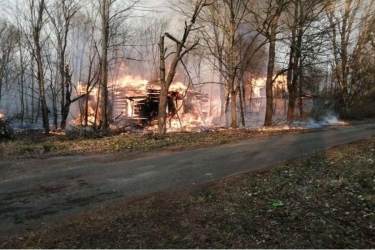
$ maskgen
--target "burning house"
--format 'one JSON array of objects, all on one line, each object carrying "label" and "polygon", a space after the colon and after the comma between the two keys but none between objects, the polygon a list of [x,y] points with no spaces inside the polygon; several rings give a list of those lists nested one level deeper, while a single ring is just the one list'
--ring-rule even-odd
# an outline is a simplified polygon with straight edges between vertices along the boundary
[{"label": "burning house", "polygon": [[[157,122],[159,103],[159,99],[161,87],[159,81],[149,81],[133,78],[127,76],[110,85],[110,111],[112,119],[112,124],[117,127],[132,125],[139,125],[147,127],[151,127],[156,126]],[[177,82],[173,82],[169,89],[167,101],[167,127],[169,130],[178,129],[188,130],[196,127],[200,127],[208,125],[209,107],[210,101],[208,94],[188,89],[183,83]],[[90,124],[99,124],[98,119],[95,119],[94,116],[99,117],[100,111],[97,104],[96,91],[87,96],[88,110],[88,119]],[[81,124],[86,118],[81,116],[75,119],[75,123]],[[96,112],[93,110],[99,110]]]}]

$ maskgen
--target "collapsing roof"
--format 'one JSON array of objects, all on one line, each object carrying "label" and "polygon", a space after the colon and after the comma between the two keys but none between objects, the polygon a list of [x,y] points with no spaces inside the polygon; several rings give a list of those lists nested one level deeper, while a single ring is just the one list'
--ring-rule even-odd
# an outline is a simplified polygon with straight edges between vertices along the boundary
[{"label": "collapsing roof", "polygon": [[[146,126],[151,126],[156,124],[158,114],[160,90],[161,90],[160,83],[156,81],[148,82],[146,86],[141,86],[128,85],[115,88],[115,94],[113,102],[115,117],[123,117],[128,122],[134,122]],[[189,90],[186,86],[179,82],[171,83],[168,93],[167,102],[167,115],[170,128],[185,129],[205,125],[205,120],[208,114],[208,108],[209,98],[207,93],[191,90]]]},{"label": "collapsing roof", "polygon": [[[111,122],[110,126],[114,128],[128,127],[129,125],[136,124],[144,128],[154,128],[157,122],[161,87],[159,81],[150,81],[144,80],[130,76],[125,76],[118,79],[113,83],[109,85],[109,113],[111,118]],[[211,122],[208,118],[211,103],[207,93],[191,90],[186,87],[183,83],[177,82],[173,82],[169,89],[167,99],[167,130],[185,130],[189,131],[193,128],[206,126]],[[87,124],[96,127],[101,125],[101,109],[98,100],[98,89],[95,89],[81,100],[83,108],[80,108],[79,115],[69,123],[74,126]]]}]

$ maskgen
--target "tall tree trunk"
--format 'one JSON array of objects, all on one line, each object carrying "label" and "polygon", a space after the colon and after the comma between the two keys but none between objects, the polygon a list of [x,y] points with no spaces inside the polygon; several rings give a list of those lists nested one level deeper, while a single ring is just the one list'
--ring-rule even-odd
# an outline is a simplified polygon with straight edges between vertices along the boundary
[{"label": "tall tree trunk", "polygon": [[[167,78],[165,78],[165,60],[165,55],[161,53],[163,57],[163,59],[161,59],[161,65],[164,64],[161,67],[161,72],[163,71],[164,73],[161,73],[160,82],[161,88],[161,90],[159,98],[158,121],[158,133],[164,135],[166,132],[166,125],[167,111],[166,113],[168,98],[168,91],[176,73],[176,68],[178,63],[180,59],[177,57],[175,57],[170,66],[170,67]],[[164,43],[164,39],[163,37],[163,42],[161,43]],[[180,53],[182,52],[177,52]],[[163,70],[162,67],[164,68]],[[163,79],[161,78],[164,77]]]},{"label": "tall tree trunk", "polygon": [[65,129],[66,127],[66,123],[69,113],[71,102],[72,104],[71,97],[71,76],[69,73],[69,66],[67,65],[65,65],[64,70],[64,78],[66,82],[64,84],[64,88],[66,88],[67,89],[63,92],[65,93],[64,100],[64,106],[61,113],[61,129]]},{"label": "tall tree trunk", "polygon": [[227,125],[226,116],[227,104],[227,100],[225,91],[225,87],[223,81],[223,77],[221,73],[222,71],[223,65],[220,59],[219,62],[219,69],[220,73],[219,74],[220,92],[221,109],[220,112],[220,120],[221,124],[223,124]]},{"label": "tall tree trunk", "polygon": [[166,127],[167,123],[166,124],[167,113],[166,108],[167,110],[167,102],[168,88],[165,82],[163,83],[161,83],[161,88],[159,101],[158,118],[158,133],[163,135],[165,134],[167,129]]},{"label": "tall tree trunk", "polygon": [[100,73],[101,79],[101,113],[102,111],[101,122],[102,126],[101,129],[103,133],[107,133],[109,124],[108,109],[108,55],[109,33],[109,0],[103,0],[102,3],[101,16],[102,14],[102,46],[101,69],[101,75]]},{"label": "tall tree trunk", "polygon": [[[31,79],[31,123],[33,123],[37,121],[37,119],[34,119],[35,111],[35,105],[34,100],[35,96],[35,79],[33,76]],[[31,74],[34,75],[34,60],[32,60],[31,67]]]},{"label": "tall tree trunk", "polygon": [[293,123],[294,119],[295,108],[296,98],[296,90],[291,90],[293,91],[289,91],[288,109],[287,110],[287,121],[290,126]]},{"label": "tall tree trunk", "polygon": [[95,109],[94,120],[93,125],[96,126],[98,122],[98,118],[99,120],[99,125],[98,127],[100,130],[101,126],[101,113],[99,112],[100,110],[100,106],[101,100],[100,96],[101,90],[101,84],[99,84],[97,96],[96,95],[97,100]]},{"label": "tall tree trunk", "polygon": [[[239,92],[240,111],[241,119],[241,123],[244,128],[245,126],[245,119],[244,104],[245,106],[244,101],[244,87],[243,89],[240,85],[238,88]],[[241,82],[242,84],[242,79]]]},{"label": "tall tree trunk", "polygon": [[65,129],[66,128],[66,124],[67,118],[68,117],[71,103],[70,101],[66,101],[64,105],[64,107],[62,111],[61,128],[61,129]]},{"label": "tall tree trunk", "polygon": [[0,70],[0,103],[1,105],[2,94],[2,90],[3,80],[3,76],[1,68]]},{"label": "tall tree trunk", "polygon": [[[59,67],[60,79],[60,89],[61,93],[60,94],[60,110],[61,114],[63,114],[65,106],[65,85],[64,87],[65,82],[64,71],[65,57],[65,53],[62,52],[62,47],[60,38],[58,43],[59,44],[60,56],[60,63]],[[66,121],[61,120],[60,125],[61,129],[65,129],[66,123]]]},{"label": "tall tree trunk", "polygon": [[35,49],[35,57],[37,65],[37,75],[39,91],[39,99],[42,109],[42,117],[44,130],[46,135],[48,135],[50,131],[49,126],[48,108],[47,108],[44,79],[43,63],[41,47],[40,40],[40,35],[43,22],[43,13],[45,9],[45,5],[44,0],[41,0],[38,7],[38,19],[36,24],[33,28],[33,37]]},{"label": "tall tree trunk", "polygon": [[331,27],[332,48],[335,53],[333,53],[334,57],[335,67],[335,76],[337,80],[338,86],[335,90],[337,92],[335,96],[337,98],[336,103],[336,107],[340,113],[341,112],[346,110],[351,106],[350,99],[350,87],[348,86],[349,82],[349,70],[351,61],[350,57],[349,52],[350,47],[354,47],[357,45],[352,43],[351,39],[354,31],[353,27],[356,16],[360,10],[362,17],[364,12],[357,7],[360,6],[357,1],[349,0],[345,0],[343,6],[344,4],[344,11],[341,18],[340,22],[337,22],[338,19],[335,15],[334,7],[328,13],[328,17]]},{"label": "tall tree trunk", "polygon": [[291,28],[292,35],[291,36],[291,42],[289,58],[287,77],[287,86],[289,95],[288,100],[287,118],[287,122],[288,124],[292,124],[294,120],[295,106],[296,96],[296,92],[297,90],[293,80],[294,73],[296,69],[295,63],[296,64],[295,58],[296,60],[296,36],[298,20],[298,10],[297,6],[298,2],[297,1],[293,2],[295,3],[294,10],[295,10],[294,15],[293,25]]},{"label": "tall tree trunk", "polygon": [[288,102],[287,121],[290,125],[294,122],[294,118],[296,103],[297,97],[301,96],[301,92],[299,91],[301,86],[298,86],[299,82],[300,71],[299,68],[299,54],[298,50],[302,49],[297,46],[297,48],[294,48],[298,51],[294,53],[293,58],[293,62],[292,67],[290,71],[292,72],[291,77],[291,82],[288,86],[289,98]]},{"label": "tall tree trunk", "polygon": [[164,135],[166,132],[166,115],[167,101],[168,87],[166,81],[165,82],[166,77],[165,56],[165,38],[164,36],[160,36],[159,45],[159,49],[160,49],[159,53],[160,59],[159,63],[160,81],[160,86],[161,88],[159,97],[158,118],[158,133]]},{"label": "tall tree trunk", "polygon": [[236,90],[232,90],[230,94],[231,110],[231,126],[232,128],[236,128],[238,127],[237,122],[237,111],[236,113],[237,107],[236,99],[237,95],[237,91]]},{"label": "tall tree trunk", "polygon": [[[216,47],[218,56],[217,61],[218,62],[219,80],[220,102],[221,106],[220,113],[220,123],[223,124],[228,125],[226,113],[228,109],[229,104],[226,97],[226,91],[222,73],[223,71],[223,51],[222,46],[217,46]],[[219,32],[217,26],[213,25],[213,32],[216,43],[218,45],[220,44]],[[213,17],[215,15],[214,12],[214,8],[210,8]]]},{"label": "tall tree trunk", "polygon": [[351,24],[349,18],[350,18],[351,6],[353,1],[351,0],[346,0],[345,5],[345,11],[344,16],[342,20],[342,26],[340,34],[341,36],[341,49],[340,53],[342,62],[341,61],[342,83],[341,81],[342,97],[343,101],[345,110],[349,109],[348,95],[349,97],[348,88],[348,83],[349,67],[348,52],[350,29]]},{"label": "tall tree trunk", "polygon": [[[41,50],[38,43],[36,50],[37,64],[38,71],[37,74],[39,93],[39,100],[41,105],[42,111],[42,115],[43,125],[45,132],[46,135],[50,134],[49,133],[49,123],[48,110],[47,106],[46,99],[44,84],[43,65],[42,66]],[[35,40],[36,43],[39,40]]]},{"label": "tall tree trunk", "polygon": [[[23,58],[21,50],[20,51],[20,65],[21,69],[20,76],[20,80],[19,84],[20,88],[20,97],[21,107],[20,120],[22,126],[23,124],[25,113],[25,95],[24,90],[25,92],[24,81],[24,65]],[[20,46],[19,48],[21,48]]]},{"label": "tall tree trunk", "polygon": [[53,104],[52,102],[53,108],[53,122],[55,130],[59,129],[58,128],[58,115],[57,100],[55,98],[57,97],[54,97]]},{"label": "tall tree trunk", "polygon": [[[179,62],[183,57],[187,53],[193,49],[198,45],[198,40],[188,47],[186,47],[185,44],[196,20],[196,19],[203,7],[207,5],[206,2],[208,0],[197,0],[195,6],[194,12],[189,24],[185,23],[185,27],[182,38],[180,41],[175,38],[168,33],[164,33],[160,38],[158,45],[160,58],[159,60],[160,64],[159,68],[160,72],[160,76],[161,92],[159,98],[158,121],[158,133],[164,135],[166,132],[166,112],[167,96],[169,88],[174,79],[176,73],[176,69]],[[176,43],[177,47],[170,65],[168,75],[166,75],[165,61],[166,55],[166,49],[164,43],[165,36],[167,37]]]},{"label": "tall tree trunk", "polygon": [[275,61],[276,49],[276,31],[278,22],[280,15],[280,13],[276,13],[271,22],[271,25],[269,41],[269,49],[268,64],[267,69],[266,92],[266,109],[264,126],[270,126],[272,125],[273,115],[273,78]]},{"label": "tall tree trunk", "polygon": [[227,88],[224,89],[226,90],[225,97],[224,110],[225,124],[226,126],[229,125],[229,110],[230,98],[229,94],[230,96],[230,91],[227,90]]},{"label": "tall tree trunk", "polygon": [[303,95],[302,82],[300,78],[298,78],[299,92],[299,116],[301,120],[303,117]]},{"label": "tall tree trunk", "polygon": [[66,128],[66,124],[67,118],[68,117],[70,108],[71,102],[70,100],[66,100],[64,105],[64,107],[62,111],[61,128],[61,129],[65,129]]},{"label": "tall tree trunk", "polygon": [[[88,106],[89,101],[89,97],[91,96],[87,95],[85,99],[84,115],[84,125],[87,126],[88,126],[88,115],[89,115],[88,111],[89,105]],[[87,84],[86,89],[86,93],[88,93],[89,88]]]}]

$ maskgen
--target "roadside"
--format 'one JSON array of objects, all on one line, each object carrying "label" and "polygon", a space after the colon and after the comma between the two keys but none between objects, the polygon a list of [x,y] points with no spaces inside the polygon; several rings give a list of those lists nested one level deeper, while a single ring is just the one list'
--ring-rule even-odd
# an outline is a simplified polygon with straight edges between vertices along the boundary
[{"label": "roadside", "polygon": [[288,133],[296,133],[315,132],[319,129],[311,129],[304,127],[297,127],[278,126],[267,128],[247,128],[243,129],[217,128],[208,129],[198,133],[190,132],[179,132],[169,133],[164,137],[151,133],[118,133],[109,137],[103,137],[92,132],[81,133],[76,131],[64,133],[55,132],[46,138],[41,131],[25,131],[16,135],[16,140],[0,142],[0,159],[5,160],[36,159],[41,159],[58,156],[88,155],[105,154],[117,154],[121,155],[125,154],[130,158],[137,158],[154,151],[178,151],[186,149],[192,149],[210,147],[253,138],[258,138],[283,134]]},{"label": "roadside", "polygon": [[[124,201],[130,206],[144,199],[161,199],[162,203],[174,204],[173,200],[181,204],[186,201],[179,199],[184,197],[191,201],[198,192],[206,192],[205,188],[212,184],[194,185],[189,184],[224,178],[231,174],[245,172],[289,159],[313,153],[314,148],[321,149],[358,140],[359,133],[363,135],[359,138],[366,138],[373,133],[373,125],[331,126],[318,130],[279,127],[252,129],[209,131],[197,134],[193,133],[168,134],[167,138],[159,138],[154,135],[122,135],[113,138],[89,139],[85,143],[94,145],[92,152],[87,155],[77,155],[75,150],[82,141],[78,140],[67,141],[72,145],[67,152],[56,150],[58,154],[69,152],[73,155],[66,157],[48,157],[56,151],[34,151],[16,160],[17,148],[6,161],[0,160],[0,165],[2,185],[0,207],[3,212],[1,216],[2,232],[14,233],[2,247],[27,245],[28,239],[43,227],[42,231],[64,225],[60,222],[72,219],[88,226],[76,225],[84,231],[97,225],[97,218],[116,216],[122,217],[124,211],[111,204]],[[152,207],[145,206],[147,211],[137,208],[140,212],[153,214],[157,211],[179,217],[174,212],[172,207],[161,205],[160,210],[152,201]],[[113,145],[117,145],[129,141],[130,136],[135,136],[135,140],[130,140],[133,148],[129,149],[122,147],[115,153],[101,153],[113,149]],[[99,205],[103,208],[108,205],[109,215],[97,215]],[[88,243],[75,238],[76,244],[92,248]],[[94,214],[90,221],[82,221],[88,211]],[[37,141],[30,147],[45,145],[45,141]],[[207,148],[194,151],[170,152],[198,148]],[[209,149],[212,145],[228,144],[221,147]],[[162,214],[155,216],[163,219],[162,225],[166,219]],[[158,144],[157,150],[150,150],[150,144],[153,148]],[[138,244],[129,239],[130,246]],[[254,140],[240,141],[248,138],[254,138]],[[178,227],[172,230],[177,232],[181,231]],[[143,229],[135,226],[136,231]],[[58,244],[65,244],[64,239]],[[272,152],[272,156],[268,154],[263,152]],[[112,184],[119,185],[113,189]],[[132,213],[131,218],[138,217]],[[16,232],[17,228],[25,230]],[[65,140],[57,140],[59,144]],[[45,139],[50,141],[53,136]],[[157,193],[156,190],[166,190]],[[46,234],[58,233],[53,231]],[[331,139],[337,141],[332,144]],[[95,145],[104,145],[96,148]],[[153,218],[147,217],[152,222]],[[181,186],[187,187],[181,190]],[[44,242],[43,244],[55,244]],[[316,132],[311,134],[305,132]]]},{"label": "roadside", "polygon": [[109,153],[122,155],[126,154],[128,159],[132,159],[141,157],[155,151],[174,151],[210,147],[253,138],[261,138],[286,134],[305,133],[333,129],[337,126],[344,126],[363,123],[373,123],[374,119],[365,121],[347,122],[341,122],[340,125],[326,126],[319,128],[310,128],[302,126],[276,126],[267,128],[263,127],[253,128],[243,128],[235,129],[219,127],[215,128],[202,129],[202,132],[179,132],[169,133],[164,137],[151,133],[123,133],[120,131],[115,131],[113,135],[109,137],[104,137],[92,131],[84,131],[52,132],[50,136],[45,137],[42,131],[28,130],[17,133],[15,133],[15,140],[0,140],[0,160],[41,159],[58,156],[88,155],[107,154]]},{"label": "roadside", "polygon": [[375,248],[375,216],[374,212],[375,202],[375,137],[368,140],[341,146],[307,157],[285,162],[266,169],[237,175],[223,180],[181,189],[172,189],[131,199],[126,201],[92,210],[80,215],[71,217],[58,224],[12,237],[0,244],[0,248],[197,248]]}]

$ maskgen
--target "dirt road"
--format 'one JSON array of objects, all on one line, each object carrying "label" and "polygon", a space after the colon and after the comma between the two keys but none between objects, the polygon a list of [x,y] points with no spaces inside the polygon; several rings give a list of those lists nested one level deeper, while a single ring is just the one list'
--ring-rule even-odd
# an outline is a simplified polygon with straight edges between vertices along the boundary
[{"label": "dirt road", "polygon": [[105,155],[60,157],[38,160],[8,161],[0,161],[0,239],[20,230],[42,226],[85,211],[92,208],[122,200],[135,196],[175,187],[193,185],[204,182],[223,178],[235,174],[265,167],[286,160],[307,155],[339,145],[353,142],[368,138],[375,134],[375,124],[370,124],[351,126],[339,126],[313,133],[280,135],[264,139],[253,139],[219,147],[168,153],[153,153],[142,159],[128,160],[126,155]]}]

